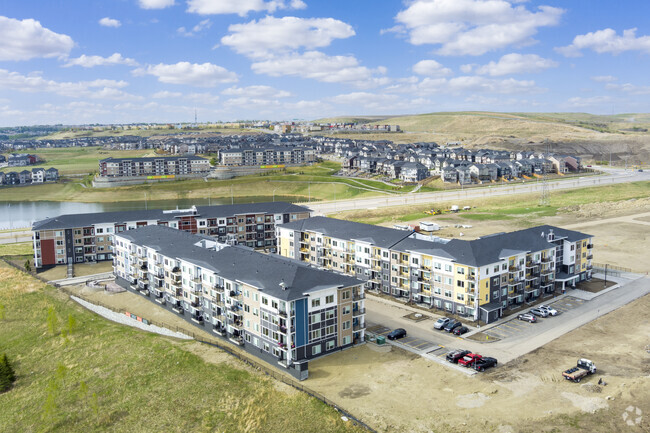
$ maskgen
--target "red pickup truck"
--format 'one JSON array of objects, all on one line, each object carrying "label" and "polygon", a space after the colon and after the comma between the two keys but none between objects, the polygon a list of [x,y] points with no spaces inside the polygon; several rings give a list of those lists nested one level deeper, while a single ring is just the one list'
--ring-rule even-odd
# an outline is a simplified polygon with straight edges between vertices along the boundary
[{"label": "red pickup truck", "polygon": [[468,353],[470,354],[465,355],[462,359],[458,360],[458,364],[468,367],[472,366],[476,361],[477,360],[482,358],[482,355],[477,354],[473,353]]}]

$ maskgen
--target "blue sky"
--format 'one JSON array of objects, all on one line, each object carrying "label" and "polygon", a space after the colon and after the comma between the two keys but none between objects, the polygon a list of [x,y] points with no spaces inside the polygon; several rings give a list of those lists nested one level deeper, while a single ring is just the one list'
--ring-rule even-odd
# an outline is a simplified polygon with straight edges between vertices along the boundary
[{"label": "blue sky", "polygon": [[577,111],[606,114],[650,111],[650,19],[650,2],[638,0],[615,2],[600,0],[547,1],[505,0],[344,0],[114,0],[20,1],[0,0],[0,125],[112,123],[193,121],[195,108],[200,121],[251,119],[310,119],[332,115],[401,114],[465,110],[522,111]]}]

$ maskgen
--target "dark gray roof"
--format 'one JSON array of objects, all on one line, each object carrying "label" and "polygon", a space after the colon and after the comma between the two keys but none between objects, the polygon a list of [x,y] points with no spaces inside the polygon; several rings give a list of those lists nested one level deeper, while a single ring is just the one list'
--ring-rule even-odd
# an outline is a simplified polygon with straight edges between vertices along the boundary
[{"label": "dark gray roof", "polygon": [[196,213],[192,210],[168,212],[156,209],[147,210],[122,211],[79,214],[69,214],[34,222],[32,229],[37,230],[63,229],[67,228],[84,227],[102,223],[122,223],[130,221],[143,221],[147,220],[170,221],[178,217],[193,214],[201,218],[221,218],[235,215],[261,213],[276,214],[282,213],[307,212],[308,208],[284,202],[266,202],[262,203],[239,204],[215,206],[196,206]]},{"label": "dark gray roof", "polygon": [[126,161],[133,162],[148,162],[158,160],[177,160],[181,159],[194,160],[202,160],[206,161],[208,159],[192,155],[187,156],[168,156],[146,157],[122,158],[113,158],[111,157],[103,159],[99,161],[100,163],[105,162],[122,162]]},{"label": "dark gray roof", "polygon": [[281,225],[279,227],[286,228],[298,231],[315,231],[325,235],[341,239],[348,239],[371,243],[379,247],[385,248],[389,248],[404,239],[410,236],[412,232],[365,224],[325,217],[317,216]]},{"label": "dark gray roof", "polygon": [[[203,239],[211,239],[205,236],[199,236],[167,227],[151,225],[120,233],[119,235],[137,244],[153,248],[163,255],[187,261],[198,266],[218,273],[221,277],[251,285],[272,296],[287,301],[298,299],[311,292],[333,287],[345,287],[363,284],[363,282],[352,277],[312,268],[307,264],[275,255],[262,254],[248,248],[237,246],[227,247],[219,251],[210,250],[196,245]],[[282,289],[282,282],[287,289]]]},{"label": "dark gray roof", "polygon": [[410,251],[440,257],[444,257],[462,264],[476,267],[483,266],[498,262],[518,254],[550,249],[557,246],[546,239],[552,228],[556,238],[565,237],[570,241],[587,239],[590,235],[546,225],[512,232],[495,234],[472,240],[453,239],[446,243],[410,238],[411,232],[323,217],[313,217],[279,226],[299,231],[314,231],[329,236],[341,239],[349,239],[370,242],[374,245],[385,248],[391,248],[401,251]]}]

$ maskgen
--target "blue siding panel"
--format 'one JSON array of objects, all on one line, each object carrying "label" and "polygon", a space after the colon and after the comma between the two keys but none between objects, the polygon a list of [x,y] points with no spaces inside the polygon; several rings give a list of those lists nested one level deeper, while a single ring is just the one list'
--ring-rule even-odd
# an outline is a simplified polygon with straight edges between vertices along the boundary
[{"label": "blue siding panel", "polygon": [[296,336],[296,347],[307,345],[308,320],[307,299],[301,299],[295,301],[295,314]]}]

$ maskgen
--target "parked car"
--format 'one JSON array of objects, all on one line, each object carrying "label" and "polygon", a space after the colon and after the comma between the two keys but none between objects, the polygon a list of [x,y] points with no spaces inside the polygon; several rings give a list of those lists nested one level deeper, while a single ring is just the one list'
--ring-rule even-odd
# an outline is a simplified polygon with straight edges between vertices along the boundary
[{"label": "parked car", "polygon": [[472,366],[477,360],[482,358],[482,356],[478,354],[473,353],[469,353],[462,358],[458,360],[458,364],[463,366],[468,367]]},{"label": "parked car", "polygon": [[470,330],[465,326],[459,326],[454,329],[453,332],[454,335],[462,335],[468,332]]},{"label": "parked car", "polygon": [[450,362],[452,363],[456,363],[465,356],[471,353],[471,351],[467,350],[456,350],[451,352],[450,352],[446,355],[446,359]]},{"label": "parked car", "polygon": [[539,317],[546,317],[550,314],[545,310],[540,308],[533,308],[528,312],[535,315]]},{"label": "parked car", "polygon": [[547,305],[541,305],[537,307],[544,310],[551,316],[556,316],[558,313],[558,311],[552,307]]},{"label": "parked car", "polygon": [[450,333],[456,328],[461,326],[462,325],[460,321],[455,320],[451,320],[451,321],[447,323],[443,329],[448,332]]},{"label": "parked car", "polygon": [[407,333],[405,329],[401,328],[397,328],[388,334],[387,337],[390,340],[396,340],[401,338],[406,337]]},{"label": "parked car", "polygon": [[434,329],[435,329],[439,330],[444,328],[449,322],[452,319],[445,317],[443,318],[439,318],[434,324]]},{"label": "parked car", "polygon": [[473,368],[478,371],[483,371],[488,368],[495,366],[497,366],[497,362],[498,363],[496,358],[488,357],[483,357],[475,361]]},{"label": "parked car", "polygon": [[537,320],[535,316],[529,313],[522,313],[524,314],[519,314],[517,317],[517,319],[530,322],[531,323],[535,323]]}]

